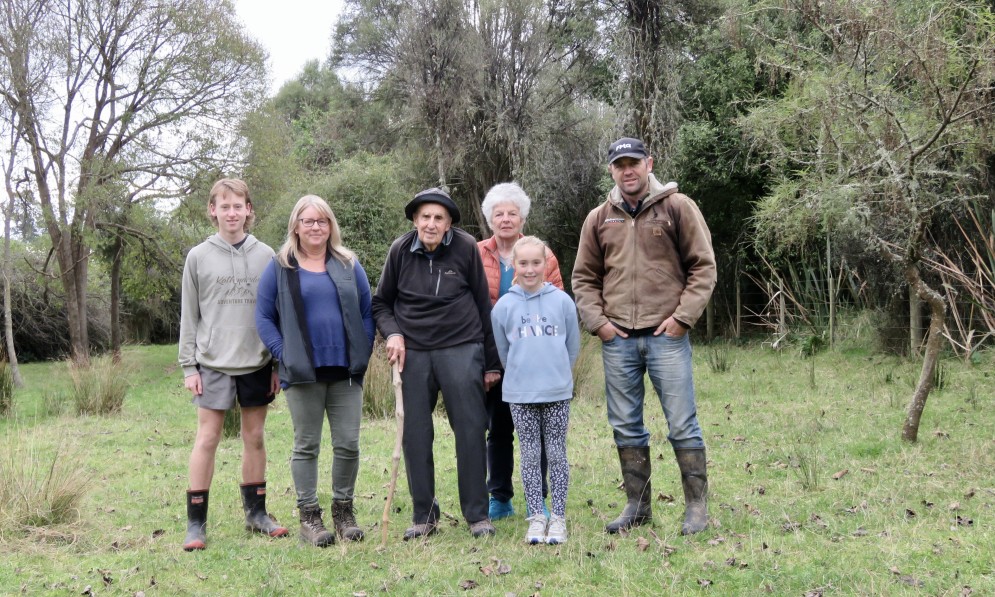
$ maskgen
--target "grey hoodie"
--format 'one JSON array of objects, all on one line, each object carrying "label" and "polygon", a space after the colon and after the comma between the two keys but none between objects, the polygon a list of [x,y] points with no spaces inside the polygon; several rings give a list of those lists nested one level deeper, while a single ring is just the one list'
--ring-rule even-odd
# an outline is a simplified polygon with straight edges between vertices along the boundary
[{"label": "grey hoodie", "polygon": [[274,250],[251,235],[247,235],[240,248],[236,249],[215,233],[204,242],[191,249],[186,258],[182,280],[179,361],[185,377],[197,373],[197,366],[202,365],[229,375],[240,375],[258,370],[272,359],[257,333],[254,318],[257,288],[261,274],[274,255]]},{"label": "grey hoodie", "polygon": [[517,284],[498,300],[491,313],[495,341],[501,361],[505,368],[502,390],[502,401],[509,403],[544,403],[571,399],[573,390],[572,369],[580,350],[580,334],[576,308],[569,296],[547,281],[533,294],[528,294]]}]

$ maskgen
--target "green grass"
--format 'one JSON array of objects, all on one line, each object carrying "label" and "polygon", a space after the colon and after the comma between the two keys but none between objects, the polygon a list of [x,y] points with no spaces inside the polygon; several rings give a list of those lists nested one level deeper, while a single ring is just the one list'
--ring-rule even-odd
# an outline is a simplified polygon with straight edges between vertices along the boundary
[{"label": "green grass", "polygon": [[[666,424],[656,399],[649,401],[645,419],[653,432],[654,523],[622,537],[604,535],[602,527],[624,503],[616,455],[604,410],[597,347],[587,341],[569,440],[572,477],[568,513],[571,537],[562,547],[525,546],[522,494],[515,497],[516,517],[496,522],[498,537],[474,541],[459,518],[452,435],[445,420],[436,420],[437,491],[447,525],[426,543],[400,541],[412,513],[402,471],[386,550],[377,549],[395,428],[391,419],[366,419],[362,436],[362,464],[357,489],[357,519],[367,533],[366,542],[321,550],[300,546],[295,538],[278,540],[245,533],[238,494],[241,440],[225,439],[220,447],[211,501],[206,552],[182,552],[187,461],[195,430],[195,414],[175,363],[175,346],[127,349],[130,387],[121,414],[78,417],[51,407],[51,398],[67,392],[71,382],[63,364],[22,365],[26,386],[16,393],[15,417],[0,422],[1,449],[29,443],[36,458],[57,453],[72,454],[92,480],[76,521],[0,534],[0,593],[52,594],[161,595],[545,594],[550,595],[995,595],[995,534],[991,518],[995,499],[994,359],[990,350],[975,367],[952,358],[944,362],[945,388],[929,398],[917,445],[898,439],[912,383],[919,373],[915,363],[843,348],[815,354],[814,373],[797,352],[722,345],[728,370],[714,374],[706,360],[708,347],[700,346],[695,355],[700,417],[709,449],[711,529],[692,538],[678,535],[683,500],[676,465],[665,440]],[[269,509],[297,534],[288,461],[293,430],[283,397],[272,408],[267,426]],[[330,442],[322,452],[320,497],[326,508],[330,499]]]}]

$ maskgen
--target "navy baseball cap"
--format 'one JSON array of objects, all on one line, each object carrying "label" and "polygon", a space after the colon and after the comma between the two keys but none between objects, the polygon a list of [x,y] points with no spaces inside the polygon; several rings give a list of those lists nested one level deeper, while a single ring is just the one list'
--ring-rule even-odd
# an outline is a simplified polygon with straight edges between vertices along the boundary
[{"label": "navy baseball cap", "polygon": [[636,138],[624,137],[610,144],[608,155],[608,163],[610,164],[622,157],[631,157],[639,159],[645,159],[649,156],[642,141]]}]

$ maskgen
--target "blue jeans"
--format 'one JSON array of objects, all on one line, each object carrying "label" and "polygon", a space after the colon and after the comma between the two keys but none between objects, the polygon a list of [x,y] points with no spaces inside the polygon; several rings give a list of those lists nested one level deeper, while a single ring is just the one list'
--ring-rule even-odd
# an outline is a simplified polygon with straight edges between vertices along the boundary
[{"label": "blue jeans", "polygon": [[668,424],[668,438],[674,449],[695,449],[704,448],[702,432],[697,420],[689,335],[678,338],[662,334],[658,336],[649,334],[625,338],[618,336],[601,345],[605,376],[608,419],[613,428],[615,442],[618,447],[648,447],[650,434],[644,424],[644,403],[645,393],[644,374],[648,374],[659,399]]}]

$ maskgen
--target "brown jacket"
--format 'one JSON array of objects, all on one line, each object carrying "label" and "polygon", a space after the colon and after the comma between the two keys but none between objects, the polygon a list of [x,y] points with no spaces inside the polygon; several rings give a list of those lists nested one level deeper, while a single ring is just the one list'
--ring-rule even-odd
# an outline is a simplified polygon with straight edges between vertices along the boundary
[{"label": "brown jacket", "polygon": [[608,321],[629,330],[657,327],[669,316],[690,327],[694,326],[708,302],[716,281],[716,267],[709,229],[696,204],[688,197],[678,192],[676,183],[662,184],[650,173],[650,191],[635,217],[629,216],[617,187],[613,188],[605,202],[592,210],[583,224],[572,279],[572,288],[583,326],[593,334]]},{"label": "brown jacket", "polygon": [[[492,305],[497,303],[499,291],[501,274],[500,269],[500,259],[495,238],[493,236],[477,243],[483,264],[489,288],[489,294]],[[551,249],[547,248],[549,256],[547,260],[545,275],[544,279],[563,291],[563,283],[558,262]],[[520,238],[524,235],[519,234]]]}]

